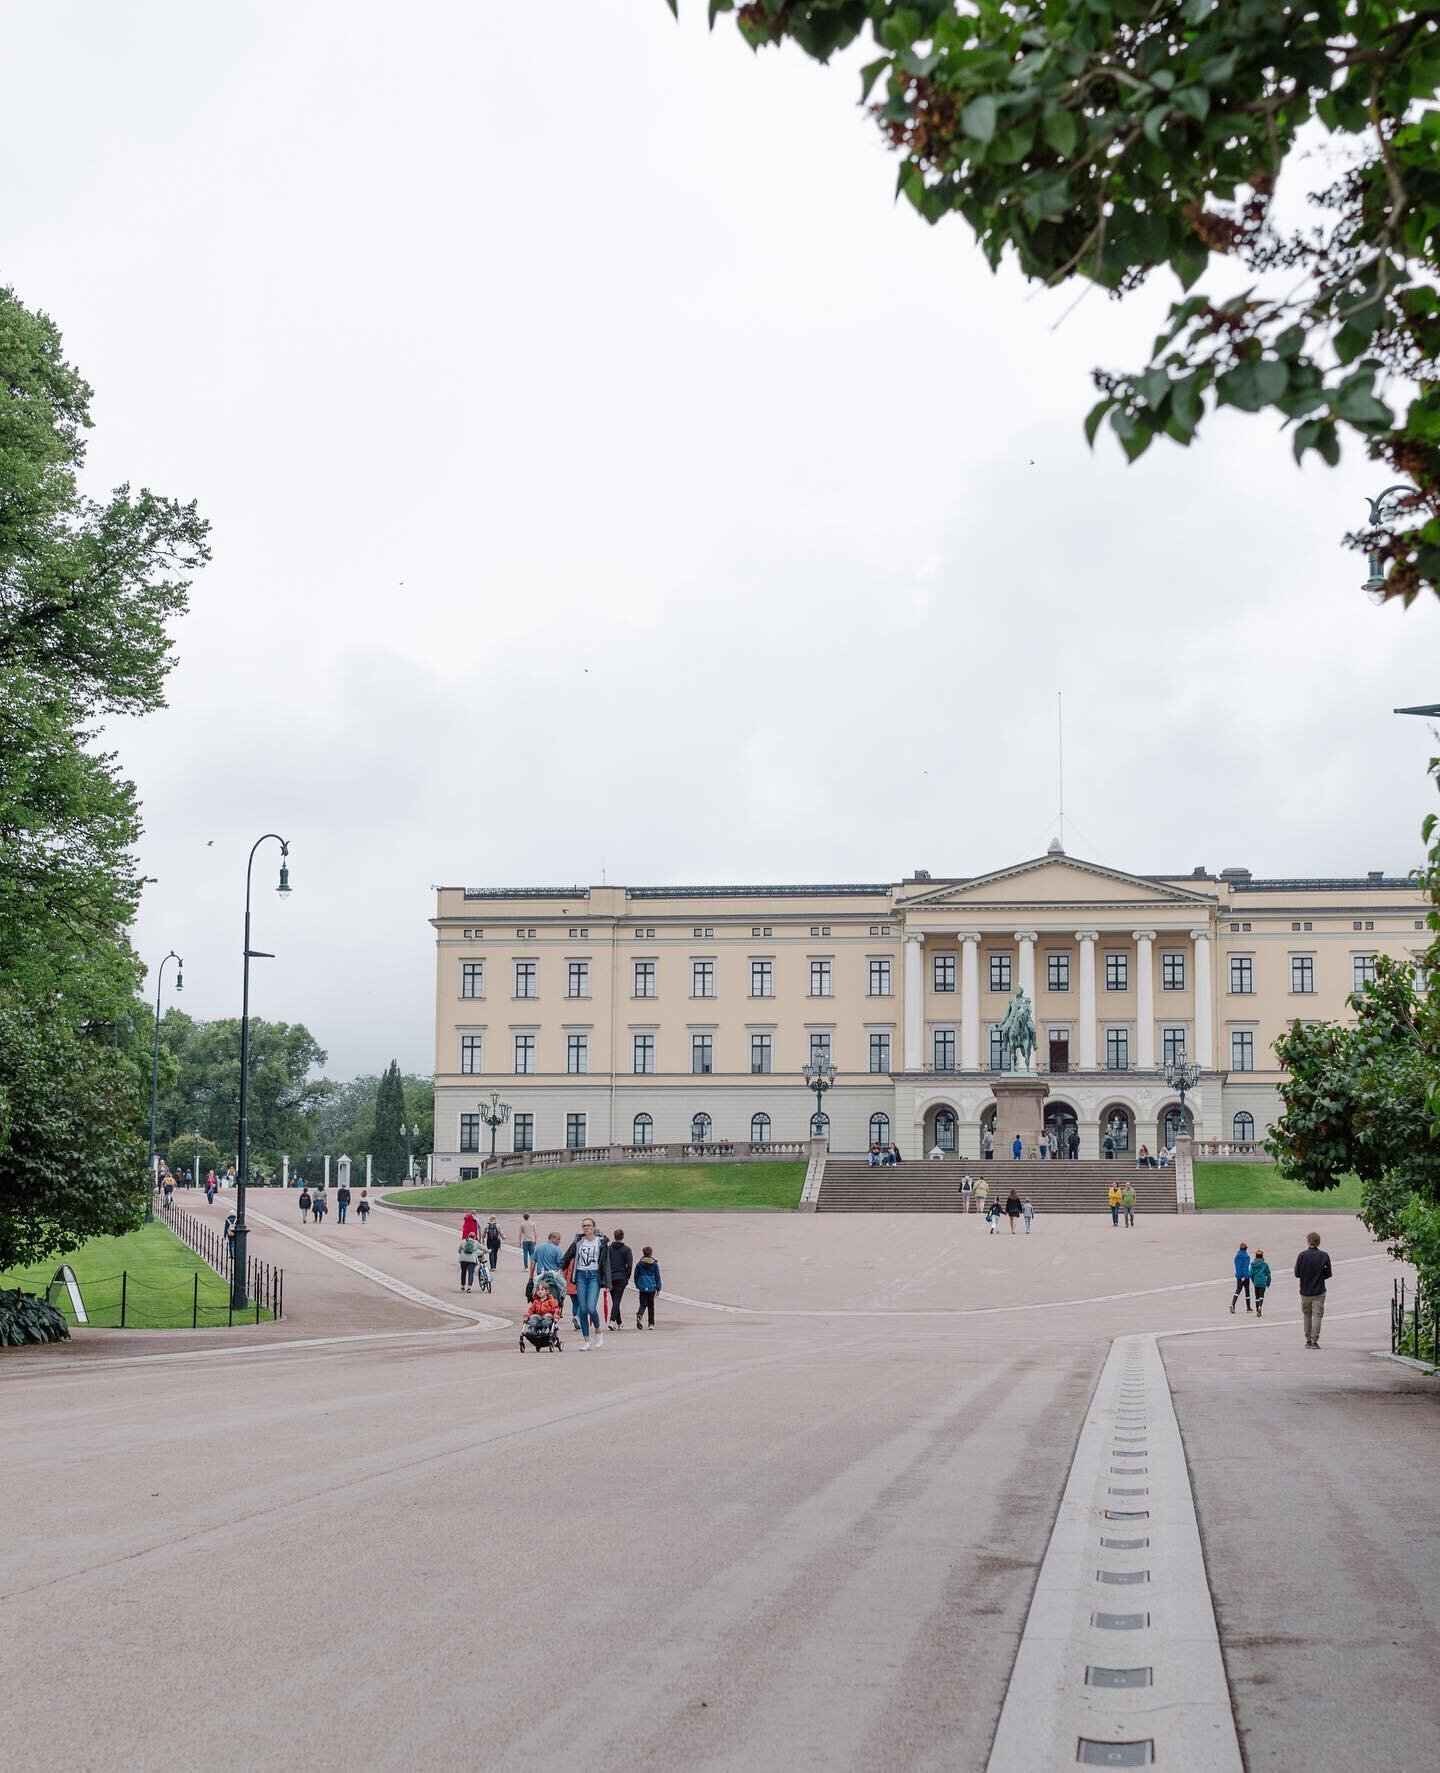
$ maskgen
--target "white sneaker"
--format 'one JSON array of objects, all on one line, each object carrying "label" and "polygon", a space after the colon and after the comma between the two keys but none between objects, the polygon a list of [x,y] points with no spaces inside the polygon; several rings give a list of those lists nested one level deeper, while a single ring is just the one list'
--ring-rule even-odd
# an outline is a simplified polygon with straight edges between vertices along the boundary
[{"label": "white sneaker", "polygon": [[595,1338],[594,1346],[598,1348],[603,1346],[604,1338],[603,1332],[597,1332]]},{"label": "white sneaker", "polygon": [[590,1351],[591,1347],[591,1342],[587,1340],[581,1343],[581,1351]]}]

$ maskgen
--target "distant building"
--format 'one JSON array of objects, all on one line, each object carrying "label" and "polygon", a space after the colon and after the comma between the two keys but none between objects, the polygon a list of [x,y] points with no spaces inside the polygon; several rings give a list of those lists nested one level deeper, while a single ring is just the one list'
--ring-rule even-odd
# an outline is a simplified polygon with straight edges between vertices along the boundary
[{"label": "distant building", "polygon": [[839,1073],[825,1100],[832,1150],[858,1151],[893,1138],[909,1159],[939,1145],[973,1157],[993,1107],[992,1076],[1008,1064],[998,1025],[1014,988],[1033,997],[1050,1124],[1079,1127],[1082,1156],[1096,1156],[1112,1119],[1131,1149],[1168,1143],[1177,1129],[1178,1099],[1165,1083],[1165,1065],[1182,1053],[1205,1069],[1188,1101],[1197,1137],[1241,1141],[1262,1138],[1279,1110],[1273,1040],[1292,1020],[1338,1019],[1381,953],[1413,961],[1428,947],[1427,903],[1413,882],[1376,873],[1349,879],[1253,879],[1247,869],[1139,876],[1065,856],[1055,844],[1048,855],[974,878],[909,877],[898,884],[438,890],[434,1175],[451,1179],[475,1169],[490,1143],[477,1106],[495,1088],[512,1107],[498,1151],[726,1139],[763,1142],[806,1138],[814,1105],[800,1067],[823,1054]]}]

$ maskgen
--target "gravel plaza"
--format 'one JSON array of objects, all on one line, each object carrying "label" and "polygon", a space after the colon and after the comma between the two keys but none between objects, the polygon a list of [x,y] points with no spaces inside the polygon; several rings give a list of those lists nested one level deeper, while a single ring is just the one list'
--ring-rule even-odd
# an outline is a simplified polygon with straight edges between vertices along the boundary
[{"label": "gravel plaza", "polygon": [[[595,1768],[1035,1768],[1085,1763],[1285,1770],[1311,1764],[1429,1769],[1440,1724],[1440,1530],[1428,1477],[1438,1417],[1434,1383],[1374,1352],[1387,1346],[1392,1262],[1348,1214],[1156,1216],[1117,1232],[1105,1216],[1038,1218],[1029,1238],[953,1215],[625,1214],[627,1242],[654,1244],[666,1280],[655,1331],[608,1333],[602,1349],[546,1357],[517,1349],[521,1260],[507,1245],[490,1295],[457,1292],[458,1216],[377,1210],[368,1226],[301,1228],[290,1197],[255,1195],[253,1247],[287,1268],[287,1320],[236,1332],[107,1332],[9,1355],[1,1369],[11,1527],[0,1564],[7,1623],[6,1736],[76,1768],[509,1766],[576,1761]],[[1336,1264],[1321,1350],[1304,1348],[1290,1267],[1313,1224]],[[1270,1254],[1277,1278],[1264,1321],[1228,1314],[1230,1257],[1241,1236]]]}]

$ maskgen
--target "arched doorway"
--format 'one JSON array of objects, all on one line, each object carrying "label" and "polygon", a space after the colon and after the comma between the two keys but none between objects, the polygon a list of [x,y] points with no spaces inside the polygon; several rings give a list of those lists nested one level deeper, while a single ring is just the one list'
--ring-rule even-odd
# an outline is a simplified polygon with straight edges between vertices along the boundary
[{"label": "arched doorway", "polygon": [[1056,1141],[1056,1155],[1061,1158],[1069,1158],[1073,1131],[1078,1135],[1078,1116],[1072,1106],[1064,1100],[1047,1100],[1044,1110],[1043,1126],[1047,1135],[1053,1133]]},{"label": "arched doorway", "polygon": [[924,1147],[926,1155],[937,1146],[946,1156],[955,1154],[958,1146],[958,1118],[954,1108],[942,1103],[927,1111],[924,1126]]},{"label": "arched doorway", "polygon": [[[1161,1115],[1158,1124],[1158,1136],[1160,1145],[1167,1148],[1173,1145],[1181,1130],[1181,1113],[1180,1106],[1178,1102],[1166,1106]],[[1187,1106],[1184,1111],[1184,1130],[1193,1137],[1194,1131],[1193,1112]]]},{"label": "arched doorway", "polygon": [[1100,1117],[1100,1137],[1102,1158],[1107,1155],[1107,1139],[1109,1143],[1108,1155],[1119,1157],[1130,1153],[1135,1146],[1134,1129],[1134,1118],[1130,1109],[1122,1103],[1111,1103],[1102,1109]]}]

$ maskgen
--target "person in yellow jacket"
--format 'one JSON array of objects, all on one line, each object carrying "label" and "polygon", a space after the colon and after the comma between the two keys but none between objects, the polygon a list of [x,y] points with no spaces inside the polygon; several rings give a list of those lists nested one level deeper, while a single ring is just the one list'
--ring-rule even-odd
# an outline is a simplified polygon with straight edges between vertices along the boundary
[{"label": "person in yellow jacket", "polygon": [[987,1199],[989,1191],[988,1183],[983,1176],[978,1180],[974,1182],[972,1199],[983,1217],[987,1209]]},{"label": "person in yellow jacket", "polygon": [[1119,1216],[1123,1198],[1122,1188],[1116,1184],[1111,1186],[1108,1192],[1108,1202],[1112,1219],[1112,1226],[1118,1228],[1119,1224]]}]

